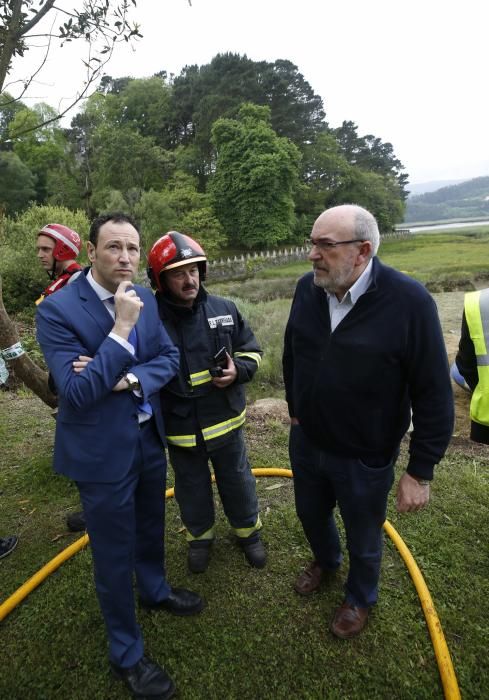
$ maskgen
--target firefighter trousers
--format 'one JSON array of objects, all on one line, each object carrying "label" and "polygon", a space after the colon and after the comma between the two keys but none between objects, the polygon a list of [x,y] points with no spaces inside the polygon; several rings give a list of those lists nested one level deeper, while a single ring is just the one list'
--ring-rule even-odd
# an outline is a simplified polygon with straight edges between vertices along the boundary
[{"label": "firefighter trousers", "polygon": [[175,476],[175,497],[179,506],[182,520],[187,530],[187,540],[203,539],[213,539],[215,517],[214,502],[209,461],[212,465],[218,490],[225,514],[238,537],[248,537],[261,528],[261,524],[258,513],[258,503],[256,493],[256,482],[247,455],[242,428],[232,432],[229,442],[214,450],[210,450],[204,445],[195,450],[169,445],[169,457]]}]

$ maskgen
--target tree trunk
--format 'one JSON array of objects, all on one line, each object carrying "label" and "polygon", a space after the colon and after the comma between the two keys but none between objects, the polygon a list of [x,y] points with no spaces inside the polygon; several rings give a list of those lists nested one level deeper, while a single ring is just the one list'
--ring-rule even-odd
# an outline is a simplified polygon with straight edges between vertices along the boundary
[{"label": "tree trunk", "polygon": [[2,92],[5,79],[9,69],[15,47],[19,40],[19,33],[21,17],[22,0],[13,0],[10,23],[4,29],[3,45],[0,54],[0,93]]},{"label": "tree trunk", "polygon": [[[48,373],[43,370],[32,361],[26,353],[13,360],[7,361],[7,366],[15,371],[15,375],[29,388],[49,406],[53,408],[57,407],[57,398],[50,390],[48,386]],[[6,311],[3,301],[1,274],[0,277],[0,350],[6,349],[16,344],[19,340],[19,336],[14,324],[9,317]]]}]

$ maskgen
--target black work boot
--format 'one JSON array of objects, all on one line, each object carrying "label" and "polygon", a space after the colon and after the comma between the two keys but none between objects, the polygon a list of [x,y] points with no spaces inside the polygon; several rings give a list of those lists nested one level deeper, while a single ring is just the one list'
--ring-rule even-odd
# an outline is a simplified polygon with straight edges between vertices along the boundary
[{"label": "black work boot", "polygon": [[243,550],[248,563],[255,568],[264,568],[267,560],[267,553],[258,533],[257,531],[247,538],[238,538],[238,541]]},{"label": "black work boot", "polygon": [[208,567],[210,555],[210,551],[212,543],[212,539],[207,539],[203,540],[194,540],[190,541],[189,545],[187,561],[189,571],[192,573],[202,573],[206,571]]}]

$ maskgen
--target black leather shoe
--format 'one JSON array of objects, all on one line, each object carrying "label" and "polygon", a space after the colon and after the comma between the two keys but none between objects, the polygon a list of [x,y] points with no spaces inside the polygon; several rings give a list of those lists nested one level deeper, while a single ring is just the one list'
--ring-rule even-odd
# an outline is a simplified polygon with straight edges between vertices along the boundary
[{"label": "black leather shoe", "polygon": [[175,692],[175,686],[172,680],[164,670],[157,664],[153,662],[147,657],[143,655],[139,662],[128,668],[124,668],[117,666],[111,662],[111,668],[114,675],[118,678],[123,681],[132,694],[134,698],[144,699],[167,700],[173,696]]},{"label": "black leather shoe", "polygon": [[150,602],[140,599],[141,606],[148,609],[161,610],[165,610],[175,615],[182,616],[188,616],[200,613],[204,606],[204,600],[196,593],[186,589],[176,588],[172,588],[170,594],[165,600],[155,603]]},{"label": "black leather shoe", "polygon": [[84,517],[84,513],[82,512],[74,512],[67,515],[66,520],[67,525],[68,529],[72,532],[80,532],[86,530],[86,522]]}]

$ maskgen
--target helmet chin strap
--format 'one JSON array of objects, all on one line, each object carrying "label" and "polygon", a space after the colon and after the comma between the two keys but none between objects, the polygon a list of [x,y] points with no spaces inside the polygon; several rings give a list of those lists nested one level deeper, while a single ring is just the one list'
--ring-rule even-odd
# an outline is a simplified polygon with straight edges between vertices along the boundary
[{"label": "helmet chin strap", "polygon": [[55,260],[53,256],[53,264],[51,270],[47,272],[48,275],[51,280],[57,279],[56,278],[56,262],[57,264],[56,258]]}]

